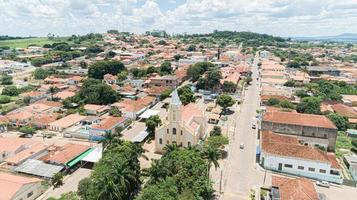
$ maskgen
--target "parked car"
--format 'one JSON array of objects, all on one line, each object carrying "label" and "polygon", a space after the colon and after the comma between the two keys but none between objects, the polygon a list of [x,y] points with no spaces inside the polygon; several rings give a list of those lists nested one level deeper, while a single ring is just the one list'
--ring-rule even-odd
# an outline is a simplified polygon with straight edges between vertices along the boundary
[{"label": "parked car", "polygon": [[316,184],[317,185],[321,187],[329,188],[330,186],[330,184],[326,181],[317,181]]},{"label": "parked car", "polygon": [[240,145],[240,149],[244,149],[244,144],[242,142]]},{"label": "parked car", "polygon": [[256,129],[256,124],[254,122],[252,125],[252,129]]}]

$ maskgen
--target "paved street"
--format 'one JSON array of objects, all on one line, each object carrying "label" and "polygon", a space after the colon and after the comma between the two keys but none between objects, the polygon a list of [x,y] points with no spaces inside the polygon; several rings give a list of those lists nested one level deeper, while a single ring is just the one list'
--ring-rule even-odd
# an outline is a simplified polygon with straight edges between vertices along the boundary
[{"label": "paved street", "polygon": [[64,180],[64,184],[61,186],[55,189],[51,188],[44,194],[40,197],[37,199],[42,200],[44,200],[50,197],[60,198],[58,197],[62,196],[60,195],[71,191],[77,191],[78,185],[80,181],[81,180],[85,178],[90,176],[91,170],[83,168],[78,168],[73,174],[69,175],[66,176]]},{"label": "paved street", "polygon": [[[257,143],[256,140],[256,130],[251,128],[252,124],[255,120],[256,111],[259,107],[259,90],[256,79],[258,76],[258,71],[256,65],[252,69],[253,74],[252,76],[253,80],[251,86],[248,86],[243,102],[240,108],[240,112],[235,114],[236,120],[233,120],[234,123],[229,130],[233,130],[230,136],[230,142],[227,163],[223,168],[223,187],[221,199],[228,200],[247,199],[250,193],[250,190],[255,188],[263,184],[265,177],[263,172],[257,169],[257,166],[255,162],[255,151]],[[244,144],[244,149],[239,148],[240,144]],[[266,182],[271,181],[267,179]]]}]

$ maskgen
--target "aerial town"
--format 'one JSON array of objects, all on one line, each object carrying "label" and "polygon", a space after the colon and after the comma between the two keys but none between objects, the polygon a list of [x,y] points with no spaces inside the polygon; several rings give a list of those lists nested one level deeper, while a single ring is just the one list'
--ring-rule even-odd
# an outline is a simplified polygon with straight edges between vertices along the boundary
[{"label": "aerial town", "polygon": [[347,39],[342,41],[288,38],[246,31],[229,31],[215,30],[209,33],[196,34],[170,34],[162,29],[152,29],[143,33],[135,33],[111,29],[104,32],[62,36],[51,34],[41,37],[24,37],[0,36],[0,200],[247,200],[352,200],[357,198],[357,40]]}]

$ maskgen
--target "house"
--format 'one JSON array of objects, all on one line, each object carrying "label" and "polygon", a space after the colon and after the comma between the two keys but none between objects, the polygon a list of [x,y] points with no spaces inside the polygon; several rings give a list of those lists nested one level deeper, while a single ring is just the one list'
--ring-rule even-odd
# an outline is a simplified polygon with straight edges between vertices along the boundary
[{"label": "house", "polygon": [[65,145],[60,147],[53,152],[52,152],[47,156],[42,159],[47,163],[62,166],[69,168],[80,162],[81,161],[75,158],[77,158],[87,152],[91,150],[91,148],[90,147],[85,145],[69,143]]},{"label": "house", "polygon": [[322,75],[339,76],[340,76],[340,70],[336,69],[335,67],[327,66],[307,66],[306,69],[308,73],[310,76],[319,77]]},{"label": "house", "polygon": [[51,146],[46,144],[40,143],[36,143],[34,144],[33,144],[27,148],[19,152],[12,156],[8,157],[5,161],[8,165],[16,166],[19,165],[29,159],[37,159],[42,157],[48,154],[48,148]]},{"label": "house", "polygon": [[7,114],[6,117],[8,118],[9,122],[10,125],[18,127],[23,126],[24,126],[28,125],[34,116],[31,112],[27,111],[22,111],[24,112],[12,112]]},{"label": "house", "polygon": [[335,125],[325,116],[321,115],[305,114],[292,112],[286,112],[274,111],[272,112],[266,112],[263,117],[261,128],[264,131],[271,131],[282,134],[292,135],[297,137],[299,141],[306,144],[315,145],[326,148],[330,151],[333,151],[335,148],[336,139],[337,135],[337,129]]},{"label": "house", "polygon": [[357,95],[342,95],[342,100],[345,105],[350,106],[356,106],[357,104]]},{"label": "house", "polygon": [[75,96],[76,93],[72,91],[66,90],[62,91],[61,91],[53,95],[53,97],[58,98],[62,100],[66,99],[67,98]]},{"label": "house", "polygon": [[352,178],[356,181],[357,181],[357,156],[355,155],[347,155],[349,156],[344,156],[344,163],[345,163],[347,168],[348,168],[350,173],[351,173]]},{"label": "house", "polygon": [[81,121],[87,117],[83,116],[82,116],[78,114],[72,114],[67,116],[66,116],[53,122],[49,123],[49,130],[54,131],[61,132],[65,129],[70,127],[81,122]]},{"label": "house", "polygon": [[159,153],[163,153],[164,147],[168,144],[176,144],[180,146],[187,147],[198,144],[199,141],[204,137],[205,133],[205,124],[204,111],[195,104],[191,103],[185,106],[183,106],[180,100],[176,88],[172,95],[171,102],[169,106],[168,116],[161,126],[159,127],[155,133],[155,151]]},{"label": "house", "polygon": [[0,137],[0,162],[2,162],[6,160],[8,158],[26,149],[32,145],[35,144],[33,143],[35,142],[20,138],[8,138]]},{"label": "house", "polygon": [[31,102],[33,102],[37,101],[41,99],[47,98],[48,96],[49,95],[44,92],[38,91],[29,91],[31,92],[26,92],[19,95],[19,96],[23,98],[27,97],[31,98]]},{"label": "house", "polygon": [[331,105],[331,107],[335,113],[339,114],[340,115],[348,118],[349,119],[355,119],[357,118],[357,114],[356,110],[352,107],[346,106],[345,104],[339,103],[337,104],[335,104]]},{"label": "house", "polygon": [[118,77],[114,75],[110,74],[105,74],[103,78],[103,80],[106,84],[110,85],[114,84],[117,84],[118,80]]},{"label": "house", "polygon": [[126,99],[120,102],[119,102],[112,104],[112,106],[117,107],[122,113],[124,117],[131,119],[135,119],[141,114],[148,109],[153,105],[156,103],[156,98],[151,96],[148,96],[134,100],[130,99]]},{"label": "house", "polygon": [[94,124],[90,127],[89,132],[90,135],[101,136],[105,136],[106,133],[115,133],[115,129],[118,127],[120,127],[125,128],[128,124],[130,120],[128,118],[120,117],[115,117],[109,116],[97,124]]},{"label": "house", "polygon": [[140,79],[136,79],[138,80],[129,80],[129,84],[133,87],[140,90],[143,88],[144,84],[145,81]]},{"label": "house", "polygon": [[45,189],[44,188],[42,184],[42,180],[37,178],[24,177],[22,176],[10,174],[8,173],[0,172],[0,200],[34,200],[42,194]]},{"label": "house", "polygon": [[147,80],[146,85],[147,87],[158,86],[165,87],[174,88],[178,87],[180,82],[178,77],[170,75],[166,75],[164,76],[158,76],[152,77]]},{"label": "house", "polygon": [[49,127],[49,124],[57,120],[59,116],[59,114],[55,113],[51,113],[53,114],[45,114],[34,117],[31,121],[30,124],[35,127],[41,129],[45,129]]},{"label": "house", "polygon": [[323,200],[321,199],[320,199],[318,194],[316,191],[314,184],[309,179],[305,178],[292,178],[273,176],[272,179],[272,187],[270,192],[270,196],[272,200],[298,200],[296,199],[303,200]]},{"label": "house", "polygon": [[99,115],[99,116],[104,114],[105,113],[109,110],[109,107],[104,105],[89,104],[85,104],[87,105],[84,105],[84,108],[87,114],[90,115]]},{"label": "house", "polygon": [[263,131],[260,143],[261,152],[260,157],[260,164],[266,169],[299,176],[341,184],[343,179],[341,175],[341,169],[333,153],[327,153],[313,147],[301,144],[297,138],[292,136],[282,135],[277,134],[270,131]]}]

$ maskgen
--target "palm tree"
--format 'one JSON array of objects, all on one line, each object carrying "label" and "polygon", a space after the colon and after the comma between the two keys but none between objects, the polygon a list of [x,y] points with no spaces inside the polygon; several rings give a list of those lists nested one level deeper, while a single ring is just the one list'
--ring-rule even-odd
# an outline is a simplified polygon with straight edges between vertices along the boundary
[{"label": "palm tree", "polygon": [[174,144],[167,144],[164,148],[164,152],[165,150],[164,156],[169,154],[173,152],[174,151],[178,150],[180,148],[176,145],[178,144],[172,143]]},{"label": "palm tree", "polygon": [[303,83],[305,81],[305,77],[308,72],[307,67],[308,66],[304,66],[300,68],[302,69],[301,70],[303,73]]},{"label": "palm tree", "polygon": [[130,198],[135,190],[137,189],[138,185],[140,182],[139,178],[140,178],[139,174],[136,174],[131,165],[130,164],[129,160],[125,160],[124,162],[120,161],[113,163],[113,170],[111,174],[111,175],[114,179],[114,182],[117,183],[117,187],[119,187],[121,191],[124,191],[124,195],[121,199],[130,199]]},{"label": "palm tree", "polygon": [[156,183],[160,181],[161,180],[165,179],[165,178],[169,173],[168,169],[162,166],[161,163],[163,161],[159,160],[152,160],[151,167],[143,170],[143,175],[146,176],[150,177],[150,182],[152,183]]},{"label": "palm tree", "polygon": [[209,179],[210,173],[209,175],[210,169],[212,164],[214,164],[216,170],[219,166],[219,162],[217,161],[221,158],[221,154],[217,148],[213,148],[208,146],[208,147],[205,148],[202,153],[203,158],[207,160],[208,164],[207,174]]}]

